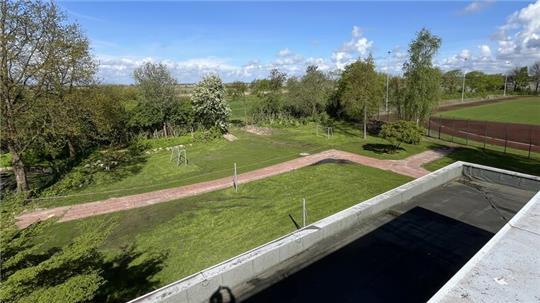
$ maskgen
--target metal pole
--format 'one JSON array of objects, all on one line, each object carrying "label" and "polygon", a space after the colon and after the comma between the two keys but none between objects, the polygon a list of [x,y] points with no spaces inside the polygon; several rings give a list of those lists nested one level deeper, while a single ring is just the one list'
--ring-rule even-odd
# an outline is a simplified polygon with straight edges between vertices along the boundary
[{"label": "metal pole", "polygon": [[508,136],[508,132],[507,127],[508,129],[508,124],[505,124],[505,138],[504,153],[506,153],[507,147]]},{"label": "metal pole", "polygon": [[234,185],[235,191],[236,193],[238,188],[237,181],[237,167],[235,162],[234,164]]},{"label": "metal pole", "polygon": [[428,137],[431,137],[431,116],[429,117],[428,128]]},{"label": "metal pole", "polygon": [[507,86],[507,75],[508,77],[507,73],[505,73],[505,77],[504,90],[503,96],[506,96]]},{"label": "metal pole", "polygon": [[532,139],[532,126],[529,126],[529,144],[528,155],[528,159],[530,159],[531,155]]},{"label": "metal pole", "polygon": [[464,102],[464,96],[465,82],[465,78],[466,74],[464,70],[462,85],[462,91],[461,98],[461,102]]},{"label": "metal pole", "polygon": [[391,51],[388,51],[387,61],[386,78],[386,93],[385,106],[385,110],[387,117],[389,109],[388,107],[389,93],[389,60]]},{"label": "metal pole", "polygon": [[304,197],[303,200],[303,227],[307,226],[306,225],[306,217],[307,219],[306,210],[306,201]]},{"label": "metal pole", "polygon": [[466,123],[466,145],[468,145],[469,128],[469,121],[467,118]]}]

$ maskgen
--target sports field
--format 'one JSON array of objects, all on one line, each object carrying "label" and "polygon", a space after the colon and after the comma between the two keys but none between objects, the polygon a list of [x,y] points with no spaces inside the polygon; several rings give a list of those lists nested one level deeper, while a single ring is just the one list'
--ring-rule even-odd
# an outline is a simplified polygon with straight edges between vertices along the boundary
[{"label": "sports field", "polygon": [[526,124],[533,124],[540,125],[540,97],[525,97],[501,102],[475,106],[439,113],[437,116],[463,119],[478,120],[501,122],[521,123]]},{"label": "sports field", "polygon": [[[92,218],[53,225],[48,234],[54,235],[45,248],[65,245],[84,228],[103,228],[105,222],[111,221],[117,223],[102,249],[112,256],[131,244],[136,245],[136,250],[144,252],[134,260],[123,260],[136,270],[144,270],[143,281],[136,281],[134,285],[125,285],[124,291],[134,288],[127,296],[134,296],[191,274],[279,237],[295,230],[289,214],[302,224],[302,199],[306,197],[308,213],[308,223],[316,221],[409,181],[411,178],[378,169],[347,163],[330,163],[311,166],[240,186],[238,193],[231,189],[223,190],[152,206]],[[133,273],[125,273],[117,278],[123,280]],[[123,288],[111,288],[112,293]],[[129,299],[123,296],[119,301]]]}]

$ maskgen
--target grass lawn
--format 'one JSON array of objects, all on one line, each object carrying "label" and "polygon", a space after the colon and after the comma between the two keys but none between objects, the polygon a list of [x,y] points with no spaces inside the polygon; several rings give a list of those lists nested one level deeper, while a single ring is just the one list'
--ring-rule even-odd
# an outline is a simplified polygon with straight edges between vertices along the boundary
[{"label": "grass lawn", "polygon": [[522,151],[518,151],[518,153],[504,153],[500,151],[489,149],[484,149],[480,147],[468,146],[461,146],[456,148],[453,152],[442,158],[427,164],[423,166],[428,170],[433,171],[457,161],[465,161],[509,170],[533,175],[540,176],[540,154],[534,153],[532,154],[530,159],[524,155]]},{"label": "grass lawn", "polygon": [[302,198],[306,198],[309,222],[313,222],[356,204],[364,200],[408,182],[411,178],[385,171],[348,163],[326,163],[311,166],[280,175],[242,185],[237,193],[230,189],[218,191],[147,207],[76,221],[57,224],[51,227],[49,234],[54,236],[47,244],[47,248],[64,245],[79,233],[83,226],[96,226],[101,229],[103,221],[113,220],[117,224],[104,245],[103,250],[111,255],[123,247],[134,243],[143,254],[154,252],[166,253],[166,257],[158,262],[150,262],[153,268],[148,268],[139,261],[132,261],[138,266],[146,269],[144,278],[151,281],[141,281],[136,285],[128,285],[137,289],[131,295],[141,294],[196,272],[291,232],[295,230],[294,225],[288,217],[289,213],[301,224]]},{"label": "grass lawn", "polygon": [[299,157],[299,153],[303,152],[314,153],[333,148],[344,150],[377,158],[390,159],[400,159],[436,146],[432,141],[425,141],[418,145],[403,145],[404,150],[395,154],[380,153],[376,147],[385,143],[382,139],[375,137],[362,138],[360,128],[347,124],[340,123],[334,126],[334,136],[328,140],[320,127],[318,137],[314,124],[310,124],[294,127],[275,129],[271,136],[261,136],[248,133],[238,129],[232,129],[231,132],[238,137],[238,141],[230,142],[223,140],[207,143],[196,143],[186,148],[190,165],[178,167],[170,162],[170,152],[162,151],[146,156],[146,160],[136,164],[126,169],[127,173],[120,178],[111,180],[107,172],[101,172],[94,175],[95,183],[79,190],[72,190],[63,197],[42,197],[34,201],[30,207],[49,207],[87,202],[190,184],[228,176],[232,174],[233,163],[237,163],[239,173],[246,172]]},{"label": "grass lawn", "polygon": [[500,122],[507,122],[540,125],[540,97],[526,97],[507,101],[464,108],[446,112],[438,113],[441,117],[491,121]]}]

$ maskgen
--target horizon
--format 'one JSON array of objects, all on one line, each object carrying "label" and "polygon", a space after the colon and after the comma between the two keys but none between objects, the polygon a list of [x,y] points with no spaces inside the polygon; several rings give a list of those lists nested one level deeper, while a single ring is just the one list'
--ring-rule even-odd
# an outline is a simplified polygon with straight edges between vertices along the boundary
[{"label": "horizon", "polygon": [[407,54],[408,44],[423,26],[442,39],[442,45],[434,61],[434,65],[445,71],[455,69],[468,71],[479,70],[488,73],[503,73],[516,67],[528,65],[540,58],[540,11],[540,1],[495,2],[486,1],[410,2],[178,2],[82,2],[62,1],[58,3],[70,20],[78,22],[89,39],[93,54],[99,64],[98,77],[105,84],[132,84],[132,70],[145,62],[160,62],[165,63],[180,83],[195,83],[204,75],[216,72],[225,82],[240,81],[247,82],[266,77],[271,69],[276,68],[290,76],[302,75],[307,66],[315,64],[323,71],[339,70],[356,59],[373,54],[378,71],[399,75]]}]

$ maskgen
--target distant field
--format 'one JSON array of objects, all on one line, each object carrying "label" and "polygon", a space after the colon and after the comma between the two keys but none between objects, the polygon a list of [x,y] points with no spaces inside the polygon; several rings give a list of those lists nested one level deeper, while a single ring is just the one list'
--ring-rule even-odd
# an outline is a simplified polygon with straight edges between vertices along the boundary
[{"label": "distant field", "polygon": [[443,117],[448,117],[464,119],[479,120],[502,122],[507,122],[529,124],[535,124],[540,125],[540,97],[530,97],[528,98],[522,98],[509,101],[504,101],[497,103],[488,104],[471,107],[463,108],[446,112],[442,112],[436,115]]},{"label": "distant field", "polygon": [[[296,229],[287,215],[291,215],[302,225],[302,198],[307,198],[308,222],[314,222],[409,181],[411,178],[378,169],[353,164],[325,163],[311,166],[284,174],[241,185],[237,194],[231,189],[218,191],[138,209],[76,221],[53,225],[48,233],[55,236],[44,248],[64,245],[80,232],[83,226],[100,225],[103,220],[111,219],[117,223],[112,233],[105,243],[104,250],[111,253],[115,252],[130,244],[134,244],[147,255],[154,251],[168,255],[160,266],[153,264],[157,268],[155,277],[148,277],[155,283],[153,287],[158,287],[191,274],[291,232]],[[150,291],[144,285],[128,285],[137,288],[139,293]]]}]

